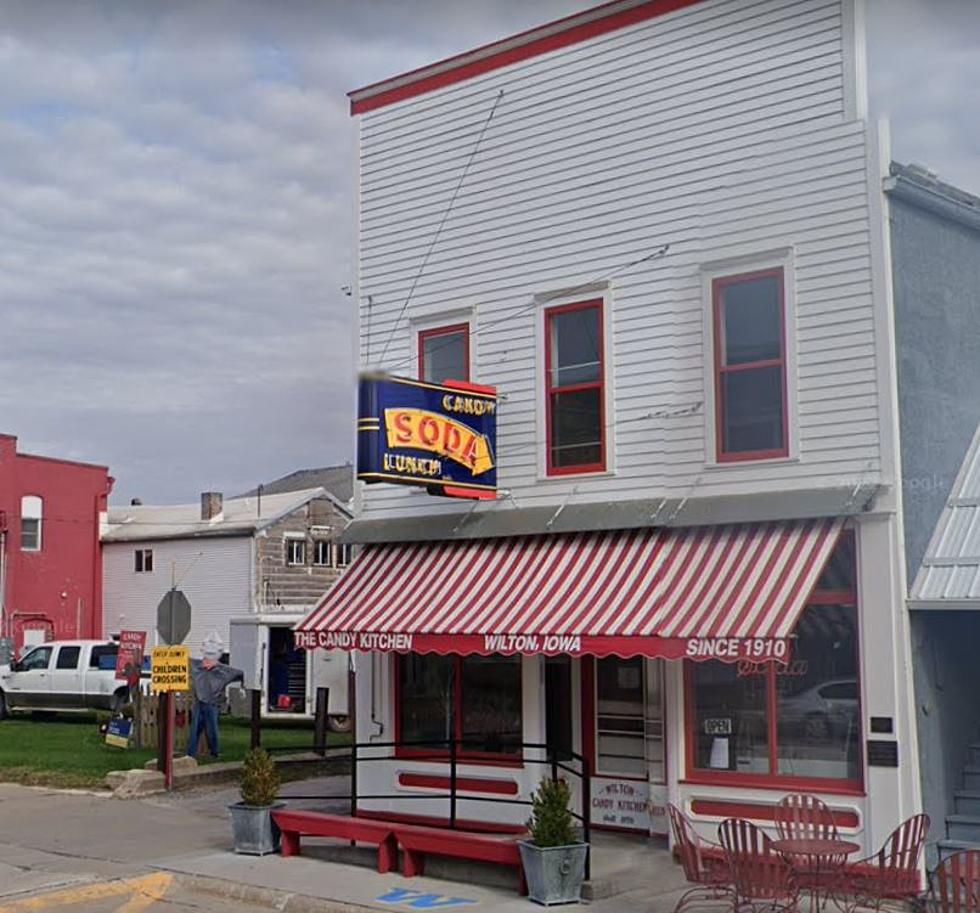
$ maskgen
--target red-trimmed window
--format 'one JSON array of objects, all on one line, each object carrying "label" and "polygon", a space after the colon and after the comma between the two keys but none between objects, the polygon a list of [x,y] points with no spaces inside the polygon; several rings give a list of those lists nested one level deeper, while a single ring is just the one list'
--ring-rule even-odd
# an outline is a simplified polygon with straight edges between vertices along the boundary
[{"label": "red-trimmed window", "polygon": [[418,353],[419,379],[432,383],[442,383],[448,380],[470,381],[469,325],[464,323],[421,330],[418,334]]},{"label": "red-trimmed window", "polygon": [[404,744],[398,752],[405,755],[449,755],[448,739],[456,739],[458,754],[471,758],[497,758],[520,757],[523,737],[522,708],[521,657],[495,654],[487,656],[463,655],[412,654],[395,657],[396,677],[396,741]]},{"label": "red-trimmed window", "polygon": [[784,274],[782,267],[714,279],[712,286],[715,366],[716,442],[718,462],[729,462],[784,457],[788,455],[788,432]]},{"label": "red-trimmed window", "polygon": [[828,790],[860,791],[862,784],[862,758],[858,624],[853,533],[843,534],[794,630],[790,664],[740,662],[732,665],[716,661],[686,664],[687,772],[689,780],[703,783],[820,788]]},{"label": "red-trimmed window", "polygon": [[606,465],[603,317],[601,300],[597,299],[549,308],[545,311],[546,465],[548,475],[605,471]]}]

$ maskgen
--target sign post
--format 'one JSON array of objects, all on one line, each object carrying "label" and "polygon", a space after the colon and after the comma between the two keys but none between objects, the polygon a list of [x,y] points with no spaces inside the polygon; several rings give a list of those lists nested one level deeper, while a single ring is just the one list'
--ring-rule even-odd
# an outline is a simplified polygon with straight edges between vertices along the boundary
[{"label": "sign post", "polygon": [[157,632],[162,642],[168,646],[154,648],[151,657],[151,689],[159,693],[158,723],[160,736],[158,746],[158,770],[164,774],[165,788],[170,791],[173,785],[174,717],[174,691],[189,690],[189,648],[179,646],[190,631],[191,621],[191,606],[185,595],[174,586],[164,596],[157,608]]}]

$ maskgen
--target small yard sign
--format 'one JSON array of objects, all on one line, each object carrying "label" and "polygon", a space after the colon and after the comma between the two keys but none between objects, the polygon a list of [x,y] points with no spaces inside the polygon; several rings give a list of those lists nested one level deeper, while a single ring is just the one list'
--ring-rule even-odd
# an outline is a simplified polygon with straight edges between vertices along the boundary
[{"label": "small yard sign", "polygon": [[130,739],[132,728],[132,720],[121,718],[117,718],[109,721],[106,731],[105,742],[108,745],[120,748],[128,748],[130,743]]},{"label": "small yard sign", "polygon": [[153,648],[151,654],[151,689],[156,692],[181,691],[186,691],[190,690],[189,648],[185,646],[159,646]]}]

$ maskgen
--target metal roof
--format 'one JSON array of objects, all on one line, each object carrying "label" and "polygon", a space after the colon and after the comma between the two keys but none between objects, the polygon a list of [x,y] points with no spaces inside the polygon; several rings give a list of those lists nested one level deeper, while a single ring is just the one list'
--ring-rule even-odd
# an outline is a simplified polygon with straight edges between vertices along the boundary
[{"label": "metal roof", "polygon": [[262,495],[261,505],[256,497],[225,498],[221,514],[211,520],[202,520],[200,503],[172,505],[133,505],[122,507],[110,507],[108,513],[109,527],[103,532],[102,541],[108,543],[166,539],[245,535],[249,535],[270,525],[315,498],[333,498],[323,487],[275,495]]},{"label": "metal roof", "polygon": [[612,502],[567,503],[557,506],[519,507],[509,499],[474,503],[468,510],[408,517],[355,519],[338,538],[340,542],[360,544],[482,538],[652,527],[682,527],[850,516],[870,511],[880,486],[861,482],[856,486],[826,488],[731,496],[623,500]]},{"label": "metal roof", "polygon": [[[324,488],[343,504],[349,504],[353,498],[354,469],[350,462],[345,464],[299,470],[262,485],[263,496],[306,490],[314,488]],[[258,489],[254,488],[239,497],[255,497]]]},{"label": "metal roof", "polygon": [[980,427],[978,427],[931,540],[911,591],[910,607],[915,608],[980,608]]}]

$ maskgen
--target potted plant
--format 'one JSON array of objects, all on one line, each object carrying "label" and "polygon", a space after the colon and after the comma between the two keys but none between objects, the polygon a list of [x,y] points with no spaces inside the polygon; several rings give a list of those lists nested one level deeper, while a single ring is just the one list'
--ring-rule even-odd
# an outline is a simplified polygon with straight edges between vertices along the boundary
[{"label": "potted plant", "polygon": [[273,760],[264,749],[256,748],[248,752],[244,761],[240,782],[241,802],[229,806],[232,819],[235,852],[244,854],[265,855],[278,851],[280,834],[271,816],[272,809],[282,807],[285,803],[276,801],[280,786],[280,779]]},{"label": "potted plant", "polygon": [[532,815],[528,822],[529,840],[520,841],[520,850],[530,899],[545,905],[579,902],[589,845],[579,840],[570,809],[571,792],[565,780],[543,779],[532,796]]}]

